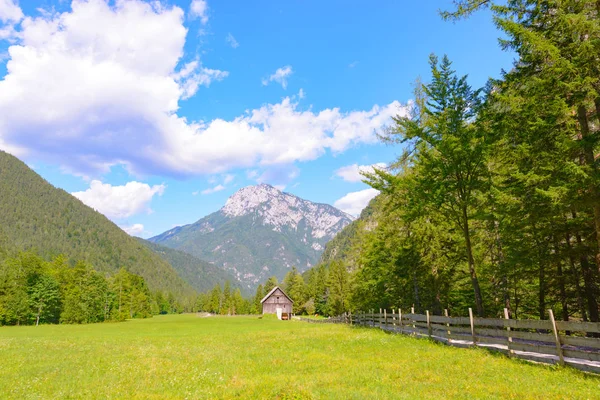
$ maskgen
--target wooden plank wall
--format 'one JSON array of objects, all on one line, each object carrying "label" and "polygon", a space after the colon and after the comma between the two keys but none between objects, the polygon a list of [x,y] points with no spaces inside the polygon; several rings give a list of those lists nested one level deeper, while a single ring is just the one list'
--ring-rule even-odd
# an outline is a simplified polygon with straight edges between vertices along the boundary
[{"label": "wooden plank wall", "polygon": [[415,313],[413,309],[406,313],[401,310],[384,310],[353,313],[346,313],[338,317],[320,320],[300,318],[309,323],[341,323],[382,329],[391,332],[423,337],[460,347],[478,346],[501,352],[511,357],[545,363],[567,365],[585,371],[600,374],[600,322],[556,321],[551,309],[548,320],[517,320],[508,318],[508,310],[504,312],[505,318],[475,318],[469,308],[469,317],[450,317],[445,309],[445,316],[431,315],[428,310],[425,315]]}]

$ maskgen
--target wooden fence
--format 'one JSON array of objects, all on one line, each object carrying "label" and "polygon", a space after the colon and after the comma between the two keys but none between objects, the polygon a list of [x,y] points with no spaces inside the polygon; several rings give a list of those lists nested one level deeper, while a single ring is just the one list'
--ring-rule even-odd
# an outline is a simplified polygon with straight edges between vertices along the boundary
[{"label": "wooden fence", "polygon": [[387,331],[428,338],[459,347],[478,346],[501,352],[511,357],[545,363],[567,365],[588,372],[600,373],[600,323],[594,322],[556,321],[551,309],[548,320],[521,320],[509,319],[507,310],[504,311],[505,318],[475,318],[470,308],[468,317],[450,317],[446,311],[444,316],[431,315],[427,310],[425,315],[415,314],[413,309],[410,313],[404,313],[400,310],[360,313],[353,314],[349,313],[334,318],[318,320],[301,318],[309,323],[341,323],[378,328]]}]

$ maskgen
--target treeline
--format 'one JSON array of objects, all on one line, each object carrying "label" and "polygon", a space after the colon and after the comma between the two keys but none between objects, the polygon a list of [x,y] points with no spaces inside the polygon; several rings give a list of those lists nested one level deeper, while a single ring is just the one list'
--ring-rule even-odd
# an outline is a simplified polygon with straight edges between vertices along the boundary
[{"label": "treeline", "polygon": [[239,288],[232,290],[230,282],[225,282],[224,286],[215,285],[211,291],[200,293],[194,306],[194,311],[200,311],[223,315],[262,314],[262,306],[261,301],[274,287],[279,286],[294,302],[293,310],[295,314],[302,314],[337,315],[347,310],[349,304],[345,296],[350,284],[350,275],[342,262],[335,262],[328,266],[322,264],[302,274],[299,273],[296,267],[292,267],[281,282],[274,276],[269,278],[265,283],[258,286],[253,298],[243,298]]},{"label": "treeline", "polygon": [[13,258],[9,258],[0,263],[0,325],[29,325],[67,323],[91,323],[109,321],[120,321],[131,318],[146,318],[155,314],[181,312],[183,308],[171,293],[166,295],[161,292],[151,293],[144,279],[122,268],[110,277],[103,275],[84,262],[79,262],[71,267],[64,256],[59,256],[48,262],[32,252],[24,252]]},{"label": "treeline", "polygon": [[549,307],[564,319],[599,321],[600,249],[600,8],[597,1],[513,1],[498,3],[469,0],[457,2],[459,11],[445,14],[449,19],[464,16],[483,5],[490,7],[499,28],[506,34],[501,45],[518,55],[513,68],[478,91],[469,86],[467,77],[456,74],[447,58],[430,57],[431,77],[428,83],[417,82],[410,115],[396,117],[391,127],[380,135],[385,143],[402,145],[403,153],[389,168],[366,176],[368,183],[382,193],[373,206],[375,211],[348,242],[341,259],[350,273],[351,286],[343,295],[348,309],[370,309],[415,306],[416,310],[440,313],[447,307],[453,314],[464,314],[469,306],[479,315],[498,315],[505,306],[517,318],[546,318]]},{"label": "treeline", "polygon": [[230,281],[226,281],[223,286],[216,284],[213,289],[207,292],[201,293],[197,296],[194,308],[194,312],[207,312],[222,315],[237,315],[258,314],[257,310],[253,307],[253,301],[248,299],[244,299],[239,288],[232,289]]}]

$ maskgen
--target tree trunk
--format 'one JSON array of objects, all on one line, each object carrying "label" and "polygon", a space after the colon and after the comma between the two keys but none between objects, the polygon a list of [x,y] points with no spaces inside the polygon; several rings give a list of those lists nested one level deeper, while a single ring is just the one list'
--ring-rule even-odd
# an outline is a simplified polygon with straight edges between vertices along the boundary
[{"label": "tree trunk", "polygon": [[469,269],[470,274],[475,297],[475,301],[476,305],[477,313],[479,317],[484,317],[484,311],[482,297],[480,288],[475,268],[475,264],[473,254],[469,226],[469,221],[468,217],[467,208],[463,206],[462,210],[463,216],[463,229],[468,261]]},{"label": "tree trunk", "polygon": [[414,296],[415,304],[417,308],[417,310],[420,310],[420,299],[418,283],[417,279],[416,272],[413,272],[413,280],[414,292]]},{"label": "tree trunk", "polygon": [[496,238],[496,243],[498,251],[498,262],[500,271],[502,271],[502,280],[503,294],[504,306],[508,311],[509,319],[511,315],[510,293],[508,273],[505,269],[505,260],[502,243],[499,230],[499,222],[494,220],[494,226]]},{"label": "tree trunk", "polygon": [[[587,164],[592,170],[592,174],[593,178],[596,178],[595,158],[594,153],[593,143],[591,143],[588,117],[586,108],[581,104],[577,109],[578,120],[580,127],[581,135],[581,139],[583,143],[583,153],[586,166]],[[589,190],[592,197],[592,209],[594,229],[594,234],[596,241],[596,245],[595,258],[596,267],[600,272],[600,192],[597,185],[593,184]],[[600,122],[600,115],[597,113],[600,112],[600,100],[596,99],[596,115]]]},{"label": "tree trunk", "polygon": [[576,291],[577,297],[577,301],[578,307],[582,315],[583,322],[588,322],[587,312],[585,306],[584,299],[583,301],[584,295],[583,290],[580,285],[580,280],[581,282],[579,271],[576,265],[575,260],[573,254],[573,247],[572,249],[570,234],[567,232],[565,237],[568,250],[569,254],[569,261],[571,268],[572,274],[575,284]]},{"label": "tree trunk", "polygon": [[562,317],[565,322],[569,320],[568,306],[566,290],[565,283],[565,278],[563,273],[562,262],[558,256],[559,252],[559,246],[558,239],[555,235],[554,240],[555,253],[557,266],[557,275],[559,287],[559,291],[562,311]]},{"label": "tree trunk", "polygon": [[[595,322],[599,322],[598,304],[596,298],[596,288],[594,282],[594,275],[591,266],[587,257],[585,254],[580,254],[580,263],[583,277],[584,281],[584,289],[587,302],[588,306],[588,310],[590,321]],[[580,235],[576,234],[578,246],[582,247],[582,240]]]},{"label": "tree trunk", "polygon": [[538,304],[538,310],[540,319],[543,320],[545,317],[546,304],[545,303],[545,268],[544,264],[540,259],[539,264],[539,281]]}]

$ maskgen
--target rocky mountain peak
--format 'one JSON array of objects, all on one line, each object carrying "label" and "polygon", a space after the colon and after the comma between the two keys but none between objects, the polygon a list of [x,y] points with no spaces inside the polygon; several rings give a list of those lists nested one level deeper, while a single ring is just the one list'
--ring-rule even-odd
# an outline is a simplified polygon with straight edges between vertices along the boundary
[{"label": "rocky mountain peak", "polygon": [[302,221],[305,228],[310,228],[312,238],[318,238],[335,235],[339,230],[340,225],[345,226],[353,220],[351,216],[329,205],[310,202],[288,193],[283,192],[268,184],[262,184],[243,188],[230,197],[220,212],[229,217],[235,217],[252,214],[262,218],[263,225],[272,225],[274,230],[279,231],[285,227],[296,231]]},{"label": "rocky mountain peak", "polygon": [[225,215],[232,217],[245,215],[256,210],[259,206],[270,202],[278,197],[285,196],[283,192],[270,185],[262,183],[258,185],[245,187],[239,190],[228,199],[225,205],[221,210]]}]

